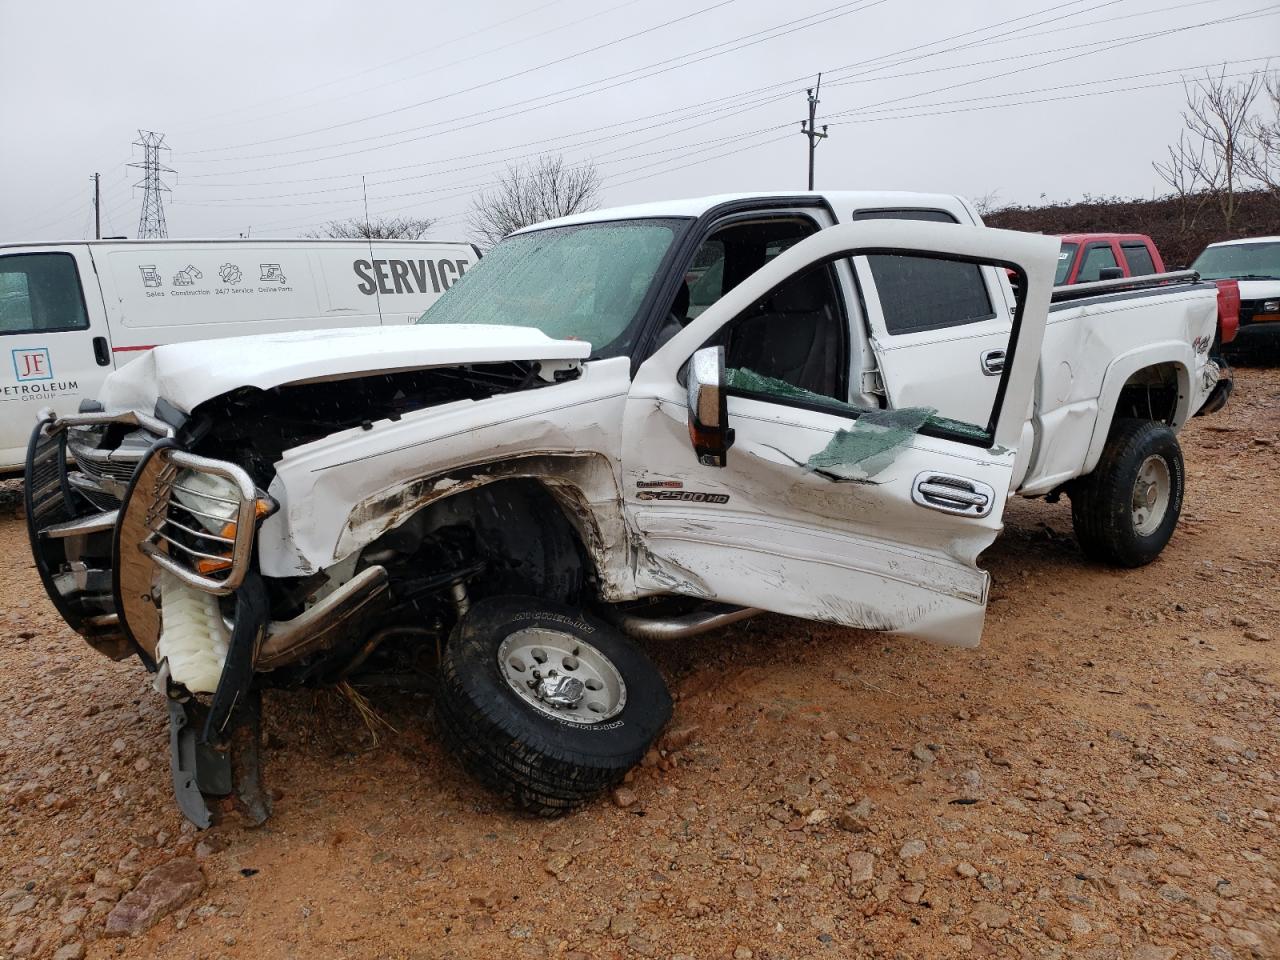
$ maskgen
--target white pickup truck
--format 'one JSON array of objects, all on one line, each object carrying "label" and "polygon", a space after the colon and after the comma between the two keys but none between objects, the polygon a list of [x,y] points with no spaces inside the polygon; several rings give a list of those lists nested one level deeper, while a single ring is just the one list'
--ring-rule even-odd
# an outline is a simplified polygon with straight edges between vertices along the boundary
[{"label": "white pickup truck", "polygon": [[182,809],[200,825],[210,819],[201,794],[230,792],[233,778],[251,817],[268,815],[256,774],[257,692],[264,687],[406,677],[430,660],[440,732],[471,771],[522,807],[548,815],[571,808],[615,782],[643,755],[671,714],[665,684],[634,640],[682,639],[762,610],[968,646],[979,642],[990,581],[975,560],[998,534],[1007,496],[1068,496],[1085,554],[1125,567],[1152,561],[1167,542],[1179,517],[1185,473],[1175,431],[1231,383],[1209,355],[1216,321],[1216,289],[1190,275],[1052,289],[1058,239],[983,228],[967,203],[953,196],[826,192],[718,197],[594,212],[540,225],[507,238],[410,327],[281,334],[161,347],[109,376],[101,397],[75,417],[45,416],[34,431],[26,468],[31,544],[47,590],[66,620],[106,655],[142,659],[171,705],[174,783]]}]

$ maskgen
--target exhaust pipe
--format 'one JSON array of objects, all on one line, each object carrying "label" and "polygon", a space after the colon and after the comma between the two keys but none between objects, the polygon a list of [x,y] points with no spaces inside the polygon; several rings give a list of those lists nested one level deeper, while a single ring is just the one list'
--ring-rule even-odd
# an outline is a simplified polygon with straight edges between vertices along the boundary
[{"label": "exhaust pipe", "polygon": [[689,613],[665,618],[650,618],[614,607],[607,610],[606,615],[623,633],[635,639],[647,641],[684,639],[715,630],[747,619],[764,612],[755,608],[713,603]]}]

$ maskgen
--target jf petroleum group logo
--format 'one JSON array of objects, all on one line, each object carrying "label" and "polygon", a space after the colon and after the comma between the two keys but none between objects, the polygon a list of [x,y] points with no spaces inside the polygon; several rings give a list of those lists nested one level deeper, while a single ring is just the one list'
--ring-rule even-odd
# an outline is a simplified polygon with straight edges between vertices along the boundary
[{"label": "jf petroleum group logo", "polygon": [[49,347],[10,349],[11,363],[16,383],[0,384],[0,401],[21,400],[32,400],[78,393],[80,388],[77,380],[55,381]]},{"label": "jf petroleum group logo", "polygon": [[48,348],[35,348],[15,349],[11,351],[16,379],[20,382],[40,381],[53,379],[53,372]]}]

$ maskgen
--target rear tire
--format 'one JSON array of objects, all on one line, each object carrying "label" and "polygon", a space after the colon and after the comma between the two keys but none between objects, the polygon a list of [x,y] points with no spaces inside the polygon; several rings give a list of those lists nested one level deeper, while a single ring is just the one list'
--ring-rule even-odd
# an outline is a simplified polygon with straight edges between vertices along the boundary
[{"label": "rear tire", "polygon": [[[558,816],[586,803],[616,783],[641,760],[670,717],[673,704],[662,677],[641,650],[609,626],[568,607],[529,597],[509,596],[481,600],[461,619],[443,654],[436,704],[436,721],[444,742],[471,774],[520,809],[543,816]],[[560,679],[583,678],[574,707],[554,707],[528,690],[535,668],[545,677],[558,665]],[[514,659],[522,670],[507,667]]]},{"label": "rear tire", "polygon": [[1096,468],[1070,489],[1073,526],[1081,549],[1090,559],[1130,569],[1153,562],[1169,541],[1180,517],[1185,481],[1184,461],[1175,432],[1164,424],[1146,420],[1126,419],[1116,421]]}]

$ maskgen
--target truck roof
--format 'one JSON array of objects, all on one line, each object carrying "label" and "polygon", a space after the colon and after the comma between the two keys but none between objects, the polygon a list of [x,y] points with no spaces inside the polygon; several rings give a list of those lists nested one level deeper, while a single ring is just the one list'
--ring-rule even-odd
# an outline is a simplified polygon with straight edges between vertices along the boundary
[{"label": "truck roof", "polygon": [[1267,236],[1243,238],[1225,241],[1216,242],[1208,245],[1208,247],[1218,247],[1222,246],[1269,242],[1271,243],[1280,242],[1280,235],[1275,236]]},{"label": "truck roof", "polygon": [[892,191],[813,191],[782,190],[734,193],[653,202],[584,212],[536,224],[524,230],[537,230],[550,227],[611,220],[674,217],[681,218],[695,218],[722,204],[738,200],[762,198],[794,198],[804,200],[818,197],[826,200],[831,206],[842,209],[911,207],[952,209],[958,206],[977,219],[967,201],[957,195]]},{"label": "truck roof", "polygon": [[1060,240],[1071,242],[1086,242],[1090,240],[1138,240],[1151,242],[1151,238],[1147,235],[1132,233],[1094,232],[1058,233]]}]

